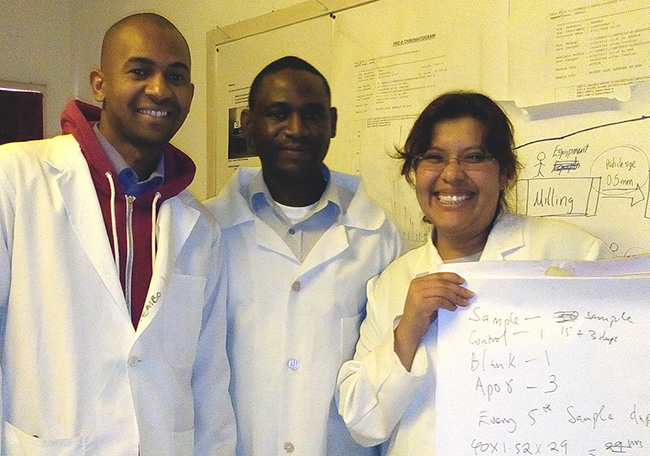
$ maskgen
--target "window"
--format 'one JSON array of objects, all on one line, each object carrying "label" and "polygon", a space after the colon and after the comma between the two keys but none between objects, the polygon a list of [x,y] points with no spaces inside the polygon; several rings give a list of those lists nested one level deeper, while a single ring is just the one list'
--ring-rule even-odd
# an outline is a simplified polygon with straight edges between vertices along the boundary
[{"label": "window", "polygon": [[29,90],[13,88],[4,88],[0,87],[0,144],[18,141],[24,141],[43,138],[43,103],[44,97],[42,92],[34,90]]}]

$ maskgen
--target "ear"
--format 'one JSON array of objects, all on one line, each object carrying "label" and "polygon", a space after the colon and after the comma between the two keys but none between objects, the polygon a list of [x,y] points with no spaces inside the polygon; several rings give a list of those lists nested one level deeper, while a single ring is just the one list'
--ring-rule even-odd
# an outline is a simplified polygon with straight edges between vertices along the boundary
[{"label": "ear", "polygon": [[337,110],[335,107],[331,107],[330,110],[330,130],[331,128],[330,138],[334,138],[336,135],[337,120],[338,116]]},{"label": "ear", "polygon": [[93,69],[90,74],[90,83],[94,98],[98,102],[103,102],[105,99],[105,77],[102,71],[98,69]]},{"label": "ear", "polygon": [[508,179],[505,173],[506,172],[500,171],[499,174],[499,187],[501,192],[505,191],[507,187],[508,183]]}]

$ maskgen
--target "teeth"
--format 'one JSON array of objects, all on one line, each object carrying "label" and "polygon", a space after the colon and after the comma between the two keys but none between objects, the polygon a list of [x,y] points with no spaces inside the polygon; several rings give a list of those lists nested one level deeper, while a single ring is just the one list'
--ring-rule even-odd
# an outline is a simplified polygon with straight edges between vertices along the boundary
[{"label": "teeth", "polygon": [[148,109],[139,109],[138,111],[139,113],[155,117],[164,117],[168,115],[168,111],[146,110]]},{"label": "teeth", "polygon": [[468,195],[440,195],[442,194],[438,195],[439,200],[444,204],[457,204],[467,200],[472,196]]}]

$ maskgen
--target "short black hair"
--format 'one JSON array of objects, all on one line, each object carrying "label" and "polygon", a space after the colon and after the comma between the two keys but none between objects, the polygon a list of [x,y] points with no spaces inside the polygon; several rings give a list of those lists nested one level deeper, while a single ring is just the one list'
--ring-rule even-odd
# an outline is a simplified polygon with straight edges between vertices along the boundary
[{"label": "short black hair", "polygon": [[302,59],[294,56],[285,56],[270,63],[255,77],[250,87],[248,103],[250,109],[254,109],[257,99],[260,87],[264,77],[281,71],[286,69],[303,70],[311,73],[319,77],[323,82],[328,99],[331,104],[331,92],[330,87],[326,79],[321,72],[317,70],[314,66]]},{"label": "short black hair", "polygon": [[[403,160],[401,173],[409,183],[413,184],[413,175],[421,156],[430,148],[434,126],[442,121],[470,117],[480,122],[485,127],[484,145],[487,150],[497,161],[501,172],[506,178],[506,188],[510,187],[516,179],[520,165],[514,152],[514,129],[507,116],[495,101],[483,94],[469,91],[451,91],[443,94],[434,99],[422,112],[416,120],[407,138],[403,149],[398,151],[398,158]],[[502,205],[506,204],[503,190],[500,195]]]}]

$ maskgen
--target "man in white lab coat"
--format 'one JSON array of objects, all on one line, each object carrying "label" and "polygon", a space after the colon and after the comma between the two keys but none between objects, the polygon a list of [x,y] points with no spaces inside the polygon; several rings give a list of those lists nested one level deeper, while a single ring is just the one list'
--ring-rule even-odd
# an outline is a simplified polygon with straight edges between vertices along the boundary
[{"label": "man in white lab coat", "polygon": [[223,256],[219,228],[214,219],[186,190],[196,171],[190,158],[168,143],[187,117],[193,95],[190,55],[186,41],[174,25],[159,15],[144,13],[127,17],[111,27],[104,38],[100,68],[91,72],[90,79],[95,98],[102,108],[71,100],[62,114],[63,135],[40,141],[10,144],[0,147],[0,336],[2,388],[0,453],[10,455],[233,455],[236,436],[234,417],[228,393],[229,368],[225,352],[225,277],[221,268]]},{"label": "man in white lab coat", "polygon": [[365,314],[365,288],[367,280],[380,272],[401,253],[401,243],[396,227],[365,193],[358,178],[331,171],[322,164],[336,130],[337,113],[331,104],[329,85],[321,73],[308,63],[295,57],[285,57],[268,65],[253,81],[249,97],[249,109],[242,112],[242,123],[245,133],[261,160],[262,169],[240,168],[218,196],[207,203],[221,224],[226,251],[229,286],[228,317],[228,350],[232,371],[231,391],[238,427],[237,455],[260,456],[295,454],[314,456],[349,456],[375,454],[376,448],[362,448],[351,439],[333,401],[337,373],[341,364],[352,357],[358,336],[359,325]]}]

